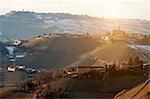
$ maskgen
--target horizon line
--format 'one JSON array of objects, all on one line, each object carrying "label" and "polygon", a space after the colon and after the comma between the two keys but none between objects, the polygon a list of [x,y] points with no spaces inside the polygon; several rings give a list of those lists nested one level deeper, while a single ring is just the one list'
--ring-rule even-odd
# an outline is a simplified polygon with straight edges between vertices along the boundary
[{"label": "horizon line", "polygon": [[112,17],[97,16],[94,16],[87,14],[71,13],[69,12],[50,12],[44,11],[46,12],[42,11],[34,11],[22,9],[23,10],[13,10],[6,12],[2,14],[0,14],[0,16],[5,16],[5,15],[10,13],[14,11],[15,12],[27,12],[40,13],[38,14],[42,13],[40,14],[44,13],[48,13],[46,14],[51,13],[52,13],[56,14],[61,13],[73,15],[83,16],[87,16],[95,18],[99,18],[110,19],[121,19],[134,20],[141,20],[150,21],[149,17],[148,19],[146,18],[123,18],[119,17],[121,18],[117,17],[119,18],[115,17],[111,18]]}]

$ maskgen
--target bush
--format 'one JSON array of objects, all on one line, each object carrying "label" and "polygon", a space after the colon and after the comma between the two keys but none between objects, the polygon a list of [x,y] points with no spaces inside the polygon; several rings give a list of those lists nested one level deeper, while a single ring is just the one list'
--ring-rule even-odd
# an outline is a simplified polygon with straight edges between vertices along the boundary
[{"label": "bush", "polygon": [[52,98],[64,98],[65,96],[65,92],[64,94],[65,90],[61,88],[56,88],[52,87],[49,85],[46,84],[44,85],[35,92],[34,97],[35,98],[42,99],[49,98],[47,99]]},{"label": "bush", "polygon": [[129,57],[127,63],[129,65],[133,65],[133,61],[132,57]]},{"label": "bush", "polygon": [[136,65],[140,65],[140,60],[138,56],[136,58],[135,56],[134,63]]},{"label": "bush", "polygon": [[38,86],[38,83],[36,81],[32,80],[27,80],[23,82],[22,82],[19,87],[18,90],[18,91],[27,92],[31,92],[35,91]]}]

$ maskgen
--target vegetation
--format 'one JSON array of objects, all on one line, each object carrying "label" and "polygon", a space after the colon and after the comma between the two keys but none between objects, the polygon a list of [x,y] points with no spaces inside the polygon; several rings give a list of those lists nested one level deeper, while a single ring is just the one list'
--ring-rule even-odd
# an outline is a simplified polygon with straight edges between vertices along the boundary
[{"label": "vegetation", "polygon": [[38,88],[44,84],[48,83],[53,80],[52,75],[52,73],[50,72],[46,73],[40,74],[35,78],[23,81],[20,85],[18,89],[19,91],[26,92],[33,92]]},{"label": "vegetation", "polygon": [[127,63],[129,65],[136,65],[142,68],[143,66],[143,61],[139,59],[138,55],[137,57],[134,58],[130,57],[128,58]]},{"label": "vegetation", "polygon": [[21,83],[18,89],[19,92],[22,92],[33,93],[34,98],[47,98],[45,97],[52,98],[60,98],[65,97],[65,90],[62,88],[58,88],[50,85],[51,83],[52,82],[56,80],[58,76],[59,78],[60,76],[56,74],[53,75],[52,72],[46,72],[48,73],[41,74],[36,77],[36,78],[24,81]]},{"label": "vegetation", "polygon": [[133,61],[132,57],[129,57],[127,63],[129,65],[133,65]]},{"label": "vegetation", "polygon": [[95,70],[89,72],[87,73],[81,74],[78,76],[73,78],[76,79],[78,78],[79,79],[102,79],[103,75],[104,74],[97,71],[93,71]]},{"label": "vegetation", "polygon": [[3,87],[5,88],[0,88],[0,98],[3,97],[4,97],[11,94],[18,89],[14,87],[15,88],[11,87]]},{"label": "vegetation", "polygon": [[42,98],[46,99],[44,98],[64,98],[65,96],[65,90],[61,88],[56,88],[49,86],[51,85],[45,84],[41,87],[42,88],[37,89],[35,93],[34,94],[34,98],[40,99]]},{"label": "vegetation", "polygon": [[140,65],[140,61],[141,62],[138,56],[136,58],[135,56],[134,63],[136,65]]}]

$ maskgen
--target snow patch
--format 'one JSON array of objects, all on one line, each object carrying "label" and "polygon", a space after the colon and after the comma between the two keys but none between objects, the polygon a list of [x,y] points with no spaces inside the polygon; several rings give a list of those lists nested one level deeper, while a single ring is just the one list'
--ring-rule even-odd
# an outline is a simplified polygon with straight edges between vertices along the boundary
[{"label": "snow patch", "polygon": [[147,50],[149,50],[150,52],[150,45],[135,45],[136,47],[141,48]]},{"label": "snow patch", "polygon": [[132,45],[128,44],[128,46],[134,49],[137,49],[136,45]]},{"label": "snow patch", "polygon": [[44,18],[40,15],[37,14],[35,15],[36,19],[42,19]]},{"label": "snow patch", "polygon": [[15,47],[7,46],[6,47],[6,48],[11,56],[12,55],[14,54]]},{"label": "snow patch", "polygon": [[150,45],[131,45],[129,44],[130,47],[135,49],[139,49],[137,48],[146,50],[150,51]]}]

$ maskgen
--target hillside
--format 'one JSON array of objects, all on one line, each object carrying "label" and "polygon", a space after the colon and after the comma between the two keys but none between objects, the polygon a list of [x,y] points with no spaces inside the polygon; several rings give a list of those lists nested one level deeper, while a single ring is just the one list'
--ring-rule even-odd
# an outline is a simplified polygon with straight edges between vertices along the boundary
[{"label": "hillside", "polygon": [[114,43],[103,45],[105,46],[99,47],[97,48],[90,53],[90,55],[97,58],[98,59],[106,60],[108,61],[112,61],[116,60],[125,61],[130,57],[134,57],[138,56],[139,57],[143,60],[149,61],[147,60],[149,60],[147,56],[146,56],[138,49],[136,49],[132,47],[128,44],[121,42],[114,42]]},{"label": "hillside", "polygon": [[[105,73],[96,71],[91,71],[86,73],[80,74],[75,77],[71,77],[71,75],[65,76],[51,76],[54,75],[52,72],[42,73],[42,75],[39,75],[35,78],[31,79],[27,81],[27,80],[21,83],[18,87],[14,89],[15,88],[8,89],[4,88],[0,89],[3,90],[1,94],[0,95],[5,98],[10,99],[13,97],[16,99],[19,98],[29,98],[34,99],[38,97],[42,97],[51,98],[55,97],[60,98],[79,99],[87,98],[102,99],[113,99],[114,96],[119,92],[125,89],[130,89],[139,84],[142,83],[147,80],[147,77],[143,76],[145,72],[141,69],[135,71],[134,70],[130,71],[126,71],[122,70],[118,71],[113,71],[109,72],[109,76],[105,77],[105,79],[103,79]],[[64,75],[64,73],[63,72],[59,73],[58,74],[58,70],[55,75]],[[34,87],[34,88],[30,86],[29,85],[35,86]],[[57,91],[61,89],[63,91]]]},{"label": "hillside", "polygon": [[28,66],[32,66],[36,68],[38,67],[43,68],[50,68],[54,67],[67,66],[72,63],[75,62],[81,58],[79,57],[85,53],[89,53],[88,52],[94,49],[99,45],[100,45],[97,41],[97,40],[90,38],[85,37],[85,38],[80,37],[76,38],[71,38],[63,37],[65,38],[51,37],[53,38],[49,38],[42,40],[38,40],[34,39],[23,45],[28,48],[28,54],[24,59],[22,62],[24,64]]},{"label": "hillside", "polygon": [[134,47],[134,48],[130,45],[126,43],[120,42],[113,42],[115,43],[107,44],[106,44],[99,46],[93,50],[88,53],[87,53],[80,58],[80,60],[72,64],[72,65],[76,64],[77,65],[97,65],[105,63],[109,63],[109,62],[111,63],[117,61],[123,62],[127,62],[128,58],[130,57],[134,58],[138,56],[140,59],[147,62],[148,61],[150,61],[149,59],[150,57],[146,54],[147,53],[143,51]]},{"label": "hillside", "polygon": [[144,61],[149,61],[149,56],[143,51],[126,43],[120,42],[116,42],[109,44],[101,44],[96,40],[91,37],[75,37],[77,38],[71,37],[48,37],[50,38],[41,39],[43,38],[39,39],[35,38],[24,44],[24,45],[27,49],[28,54],[27,55],[20,63],[29,66],[31,66],[35,68],[48,68],[69,66],[82,65],[98,65],[105,62],[113,62],[117,60],[122,62],[126,62],[130,56],[131,57],[134,58],[138,56],[138,57]]},{"label": "hillside", "polygon": [[26,11],[10,11],[12,12],[8,13],[5,15],[0,16],[0,40],[2,40],[8,38],[14,39],[18,38],[23,39],[28,39],[33,37],[39,35],[47,33],[62,33],[67,32],[75,34],[76,33],[87,33],[95,34],[104,33],[110,31],[114,28],[119,24],[125,31],[140,33],[150,33],[149,27],[150,25],[150,21],[142,20],[121,19],[109,19],[92,17],[85,15],[74,15],[63,13],[38,13]]}]

